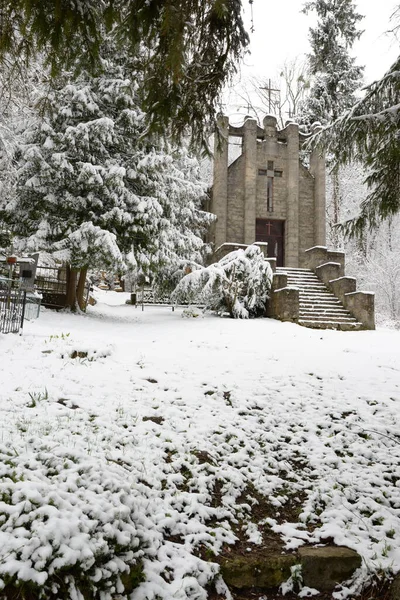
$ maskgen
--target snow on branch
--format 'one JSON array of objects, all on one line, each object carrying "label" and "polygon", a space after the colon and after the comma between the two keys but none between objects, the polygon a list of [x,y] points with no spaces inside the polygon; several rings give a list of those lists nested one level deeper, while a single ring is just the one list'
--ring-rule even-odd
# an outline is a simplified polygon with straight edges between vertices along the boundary
[{"label": "snow on branch", "polygon": [[239,249],[228,254],[218,262],[204,268],[200,268],[184,277],[175,289],[172,296],[174,300],[178,302],[201,303],[221,316],[228,313],[231,318],[250,318],[264,315],[265,305],[268,298],[272,277],[271,268],[259,247],[255,245],[251,245],[244,249]]}]

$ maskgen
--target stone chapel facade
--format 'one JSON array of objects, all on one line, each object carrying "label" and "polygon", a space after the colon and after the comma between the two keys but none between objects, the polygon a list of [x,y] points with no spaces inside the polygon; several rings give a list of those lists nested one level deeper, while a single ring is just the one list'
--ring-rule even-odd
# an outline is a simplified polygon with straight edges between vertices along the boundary
[{"label": "stone chapel facade", "polygon": [[[236,245],[258,242],[268,242],[268,257],[277,257],[277,266],[302,267],[304,262],[304,251],[315,246],[325,246],[326,240],[325,187],[325,158],[316,151],[311,153],[309,170],[301,163],[299,153],[303,143],[307,138],[301,134],[296,123],[290,121],[284,129],[278,131],[276,117],[265,116],[262,129],[254,119],[247,118],[241,127],[230,126],[228,117],[223,116],[217,121],[220,135],[216,137],[214,159],[214,178],[210,211],[217,216],[211,235],[216,258],[222,256]],[[242,141],[242,153],[232,164],[228,165],[229,140],[232,135]]]}]

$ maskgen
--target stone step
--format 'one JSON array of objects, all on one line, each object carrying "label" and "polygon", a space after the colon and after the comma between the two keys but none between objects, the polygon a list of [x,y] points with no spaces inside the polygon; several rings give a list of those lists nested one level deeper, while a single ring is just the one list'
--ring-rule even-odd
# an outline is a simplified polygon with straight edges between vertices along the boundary
[{"label": "stone step", "polygon": [[308,297],[310,296],[304,297],[300,296],[300,304],[304,305],[315,306],[315,307],[323,305],[336,306],[342,306],[341,302],[337,299],[333,298],[326,297],[328,298],[318,298]]},{"label": "stone step", "polygon": [[300,287],[306,287],[313,288],[317,287],[326,289],[326,286],[319,281],[310,280],[308,281],[304,281],[292,280],[288,278],[287,281],[288,285],[294,285]]},{"label": "stone step", "polygon": [[311,288],[306,288],[308,289],[298,287],[299,293],[300,291],[300,296],[304,297],[317,298],[321,297],[322,298],[336,298],[335,294],[331,294],[333,293],[328,291],[321,288],[317,288],[313,290],[309,289]]},{"label": "stone step", "polygon": [[276,270],[278,272],[288,272],[305,273],[309,273],[314,274],[312,270],[310,269],[305,268],[285,267],[277,267]]},{"label": "stone step", "polygon": [[319,278],[315,275],[316,274],[310,273],[298,274],[286,273],[287,277],[289,278],[301,280],[310,280],[308,279],[314,280]]},{"label": "stone step", "polygon": [[[305,586],[323,591],[324,597],[330,597],[337,584],[348,580],[362,564],[362,559],[356,552],[345,547],[302,547],[295,553],[286,554],[282,551],[268,551],[268,546],[261,546],[259,551],[246,554],[245,556],[232,552],[232,556],[225,557],[221,562],[221,573],[227,585],[239,591],[238,597],[255,598],[278,597],[278,587],[289,578],[293,565],[301,565],[302,580]],[[249,594],[245,591],[256,588],[268,595],[253,592]],[[239,590],[245,590],[242,596]]]},{"label": "stone step", "polygon": [[306,271],[308,270],[300,271],[296,271],[289,269],[285,269],[282,271],[277,271],[280,273],[287,273],[287,275],[289,275],[293,277],[317,277],[317,275],[312,271]]},{"label": "stone step", "polygon": [[313,309],[310,308],[308,309],[300,306],[300,310],[299,311],[300,315],[308,316],[312,316],[317,314],[328,317],[333,316],[342,316],[354,318],[350,314],[346,309],[339,309],[341,308],[335,309],[330,308],[322,309],[323,308]]},{"label": "stone step", "polygon": [[288,285],[293,285],[291,286],[297,287],[303,292],[311,291],[314,295],[317,292],[322,292],[325,294],[333,294],[327,288],[324,284],[316,283],[307,283],[307,285],[298,285],[292,282],[291,284],[288,280]]},{"label": "stone step", "polygon": [[337,310],[329,308],[325,309],[315,309],[307,310],[300,306],[299,313],[301,316],[310,317],[312,318],[315,314],[316,315],[324,316],[328,318],[335,317],[349,317],[353,318],[351,314],[347,311],[343,310]]},{"label": "stone step", "polygon": [[362,324],[356,321],[354,322],[348,322],[328,321],[330,320],[322,321],[313,320],[315,321],[299,319],[297,324],[307,327],[317,329],[333,329],[345,331],[358,331],[363,329]]},{"label": "stone step", "polygon": [[308,310],[307,307],[303,307],[299,306],[299,314],[304,315],[308,317],[316,315],[337,316],[346,316],[353,317],[348,311],[341,312],[337,312],[334,308],[328,307],[322,309],[318,308]]},{"label": "stone step", "polygon": [[299,290],[299,324],[308,327],[322,329],[353,330],[359,330],[363,328],[361,324],[345,309],[342,303],[326,286],[317,276],[314,272],[308,269],[278,267],[276,273],[287,273],[287,286],[297,287]]},{"label": "stone step", "polygon": [[312,271],[307,271],[306,269],[303,271],[296,271],[293,269],[283,269],[283,271],[279,271],[277,272],[284,273],[288,273],[286,274],[291,275],[294,277],[317,277],[317,275]]},{"label": "stone step", "polygon": [[320,321],[324,322],[328,321],[341,322],[347,322],[351,323],[356,322],[355,318],[348,315],[332,315],[315,313],[311,315],[307,315],[301,314],[299,315],[299,319],[306,322],[307,321]]},{"label": "stone step", "polygon": [[326,302],[315,303],[309,302],[311,303],[300,302],[299,305],[300,310],[306,310],[310,312],[313,311],[318,311],[320,312],[328,310],[332,311],[339,310],[346,310],[342,304],[337,304]]},{"label": "stone step", "polygon": [[299,291],[303,293],[303,294],[309,292],[309,293],[314,295],[319,293],[322,294],[329,294],[333,295],[332,293],[328,291],[325,287],[321,286],[294,286],[294,284],[287,283],[293,287],[298,287]]},{"label": "stone step", "polygon": [[301,290],[299,290],[300,292],[300,296],[304,299],[316,300],[323,299],[338,299],[335,295],[329,292],[322,292],[308,293]]},{"label": "stone step", "polygon": [[320,280],[312,278],[299,278],[287,277],[287,281],[293,283],[305,285],[321,284],[322,283]]}]

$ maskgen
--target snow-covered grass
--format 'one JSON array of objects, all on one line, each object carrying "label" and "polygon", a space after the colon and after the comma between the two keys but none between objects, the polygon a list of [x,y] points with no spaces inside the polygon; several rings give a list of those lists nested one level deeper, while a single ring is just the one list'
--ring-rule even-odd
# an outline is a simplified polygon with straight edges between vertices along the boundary
[{"label": "snow-covered grass", "polygon": [[[37,584],[48,597],[82,598],[79,591],[92,586],[103,600],[127,597],[122,586],[135,588],[131,600],[206,598],[206,585],[218,575],[217,557],[225,545],[248,539],[249,552],[268,545],[268,534],[281,537],[283,551],[330,540],[357,550],[364,557],[360,580],[376,570],[400,571],[400,440],[398,418],[400,403],[400,331],[384,330],[373,332],[316,331],[267,319],[244,321],[210,317],[183,318],[181,309],[148,307],[142,309],[123,304],[128,295],[101,292],[98,303],[85,316],[43,311],[39,321],[26,324],[24,336],[1,336],[0,467],[0,585],[16,580],[28,587]],[[254,507],[266,506],[265,515]],[[337,597],[346,597],[346,588]]]}]

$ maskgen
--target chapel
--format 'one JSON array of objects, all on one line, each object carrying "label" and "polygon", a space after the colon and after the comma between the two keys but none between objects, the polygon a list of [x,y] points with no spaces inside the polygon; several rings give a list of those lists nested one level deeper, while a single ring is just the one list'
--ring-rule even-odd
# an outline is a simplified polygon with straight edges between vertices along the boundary
[{"label": "chapel", "polygon": [[[256,242],[267,242],[268,257],[276,257],[278,267],[302,267],[305,259],[305,250],[317,246],[326,246],[325,172],[325,157],[316,149],[308,157],[308,168],[299,157],[307,137],[299,131],[298,123],[289,121],[283,129],[278,129],[276,117],[267,114],[261,128],[255,119],[247,118],[241,127],[230,126],[228,117],[220,116],[217,123],[218,133],[215,138],[213,188],[210,210],[217,218],[211,232],[211,239],[217,259],[239,245],[247,245]],[[240,155],[229,165],[229,147],[232,140],[240,147]]]}]

